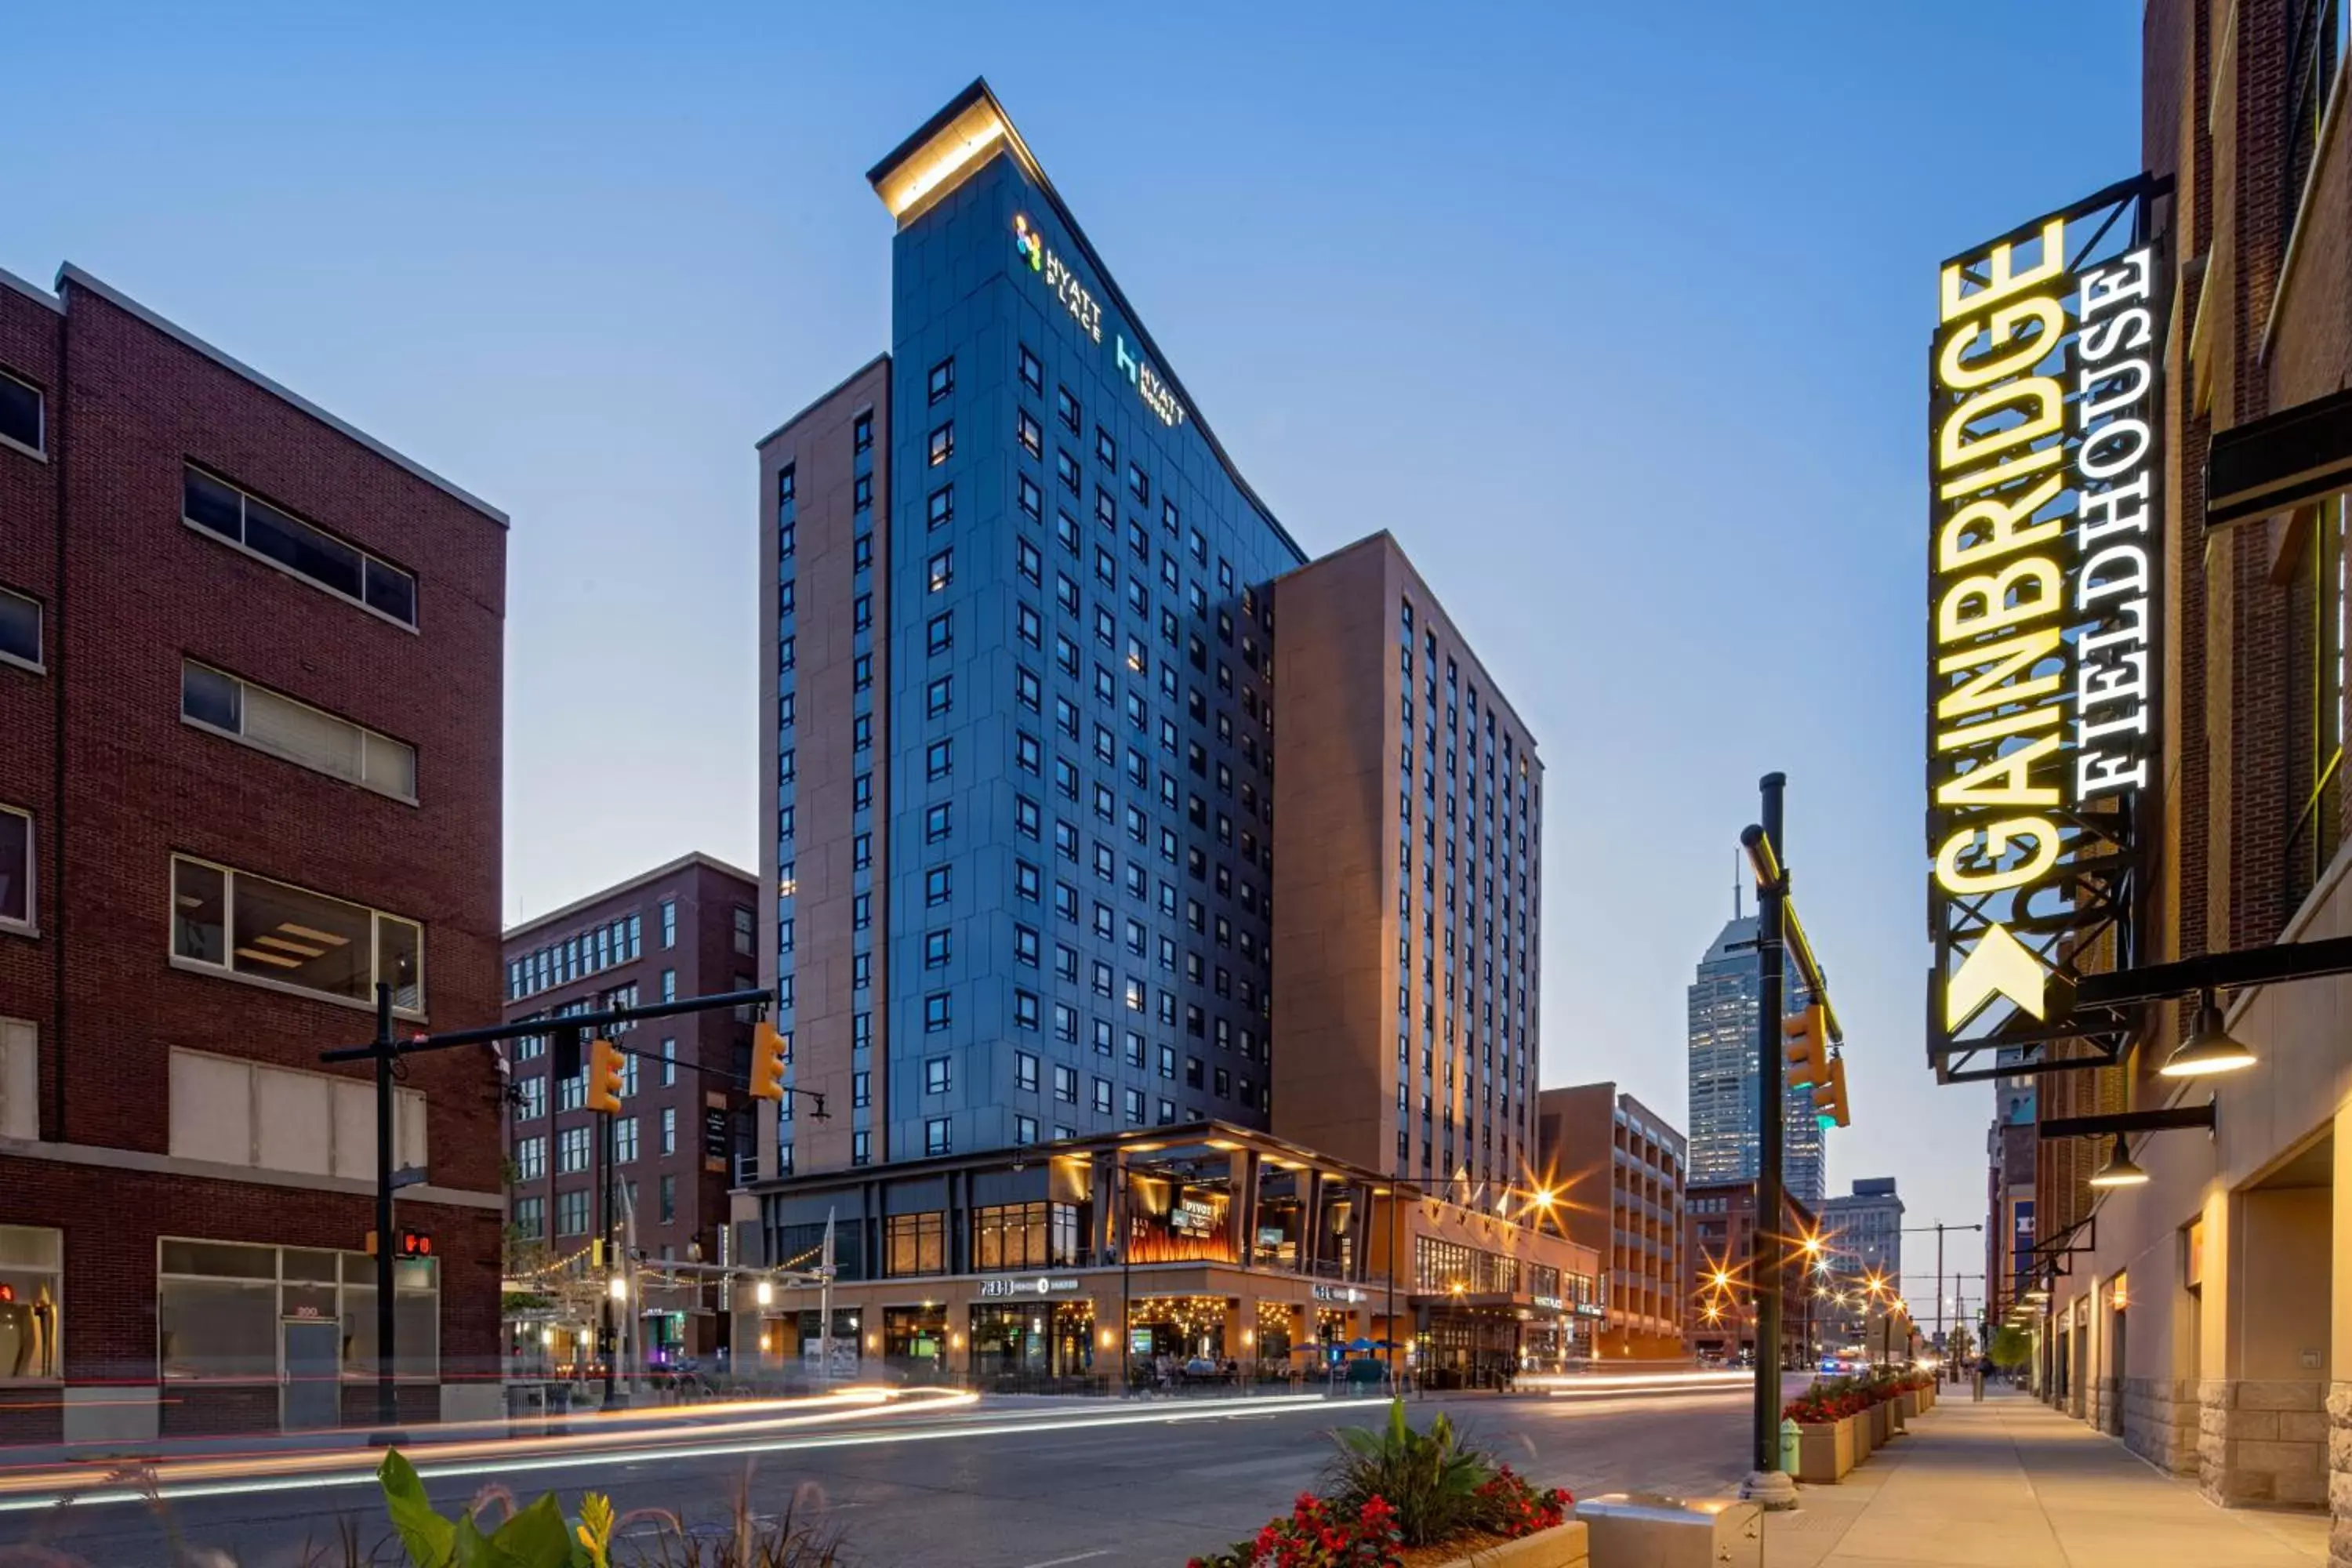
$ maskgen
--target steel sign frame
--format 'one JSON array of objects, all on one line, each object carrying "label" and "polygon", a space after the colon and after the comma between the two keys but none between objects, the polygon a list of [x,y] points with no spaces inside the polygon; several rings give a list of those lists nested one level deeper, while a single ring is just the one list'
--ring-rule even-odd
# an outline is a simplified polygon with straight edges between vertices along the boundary
[{"label": "steel sign frame", "polygon": [[2081,975],[2140,963],[2160,740],[2165,516],[2162,376],[2172,284],[2154,213],[2170,181],[2141,174],[1955,256],[1941,268],[1939,321],[1929,345],[1929,468],[1926,776],[1930,970],[1926,1008],[1929,1062],[1943,1083],[2100,1066],[2122,1057],[2139,1024],[2137,1010],[2078,1006],[2074,989]]}]

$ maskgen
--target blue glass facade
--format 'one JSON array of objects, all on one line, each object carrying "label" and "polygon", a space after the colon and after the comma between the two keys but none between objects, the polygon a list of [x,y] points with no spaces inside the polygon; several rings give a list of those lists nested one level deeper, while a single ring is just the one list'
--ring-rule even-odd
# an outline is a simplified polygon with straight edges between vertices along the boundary
[{"label": "blue glass facade", "polygon": [[[887,876],[886,917],[853,935],[853,965],[888,998],[878,1030],[861,1009],[852,1042],[856,1068],[887,1079],[849,1108],[854,1140],[875,1160],[998,1147],[1082,1132],[1214,1117],[1263,1127],[1268,1111],[1273,627],[1265,585],[1304,557],[1232,476],[1055,203],[1005,154],[994,157],[895,237],[887,591],[857,646],[887,637],[886,690],[859,690],[848,713],[795,713],[794,721],[872,727],[875,705],[887,703],[885,799],[855,805],[856,826],[880,847],[853,883],[861,895]],[[816,915],[779,900],[779,982],[790,983],[793,926]]]}]

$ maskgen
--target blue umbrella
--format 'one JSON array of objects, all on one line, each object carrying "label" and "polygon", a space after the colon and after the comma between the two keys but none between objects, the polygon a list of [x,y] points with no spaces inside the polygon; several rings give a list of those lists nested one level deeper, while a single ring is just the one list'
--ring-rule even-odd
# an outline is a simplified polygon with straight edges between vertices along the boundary
[{"label": "blue umbrella", "polygon": [[1352,1352],[1362,1352],[1382,1347],[1368,1338],[1360,1337],[1348,1342],[1346,1348]]}]

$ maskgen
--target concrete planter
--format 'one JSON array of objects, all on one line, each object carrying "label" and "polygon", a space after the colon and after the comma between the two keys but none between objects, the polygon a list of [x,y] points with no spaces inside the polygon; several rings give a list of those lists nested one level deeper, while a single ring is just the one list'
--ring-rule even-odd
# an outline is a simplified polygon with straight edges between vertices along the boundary
[{"label": "concrete planter", "polygon": [[1895,1396],[1884,1402],[1880,1407],[1885,1411],[1891,1437],[1906,1435],[1907,1415],[1906,1396],[1898,1392]]},{"label": "concrete planter", "polygon": [[1869,1406],[1866,1413],[1871,1427],[1871,1446],[1874,1450],[1886,1447],[1891,1443],[1895,1431],[1892,1409],[1888,1402],[1879,1402]]},{"label": "concrete planter", "polygon": [[1441,1568],[1589,1568],[1589,1528],[1581,1521],[1570,1521],[1560,1526],[1522,1538],[1476,1549],[1466,1555],[1447,1561]]},{"label": "concrete planter", "polygon": [[1866,1409],[1852,1417],[1847,1418],[1853,1427],[1853,1444],[1854,1462],[1858,1465],[1868,1458],[1878,1444],[1875,1438],[1876,1426],[1870,1411]]},{"label": "concrete planter", "polygon": [[1923,1389],[1906,1389],[1899,1396],[1902,1416],[1906,1424],[1923,1415],[1931,1396]]},{"label": "concrete planter", "polygon": [[1806,1484],[1836,1484],[1856,1463],[1854,1446],[1854,1418],[1847,1417],[1832,1423],[1799,1424],[1796,1479]]}]

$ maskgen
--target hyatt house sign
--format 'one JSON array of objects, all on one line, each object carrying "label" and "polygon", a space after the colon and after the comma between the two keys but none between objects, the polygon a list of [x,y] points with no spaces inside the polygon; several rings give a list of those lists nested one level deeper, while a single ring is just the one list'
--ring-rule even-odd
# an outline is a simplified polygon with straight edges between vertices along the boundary
[{"label": "hyatt house sign", "polygon": [[1956,258],[1942,267],[1931,359],[1927,763],[1930,933],[1937,951],[1929,992],[1930,1058],[1944,1078],[1977,1078],[2084,1058],[2050,1047],[2073,1038],[2111,1055],[2115,1020],[2072,1016],[2072,983],[2076,972],[2129,962],[2147,790],[2157,772],[2163,514],[2159,384],[2170,281],[2147,229],[2151,182],[2132,181]]}]

